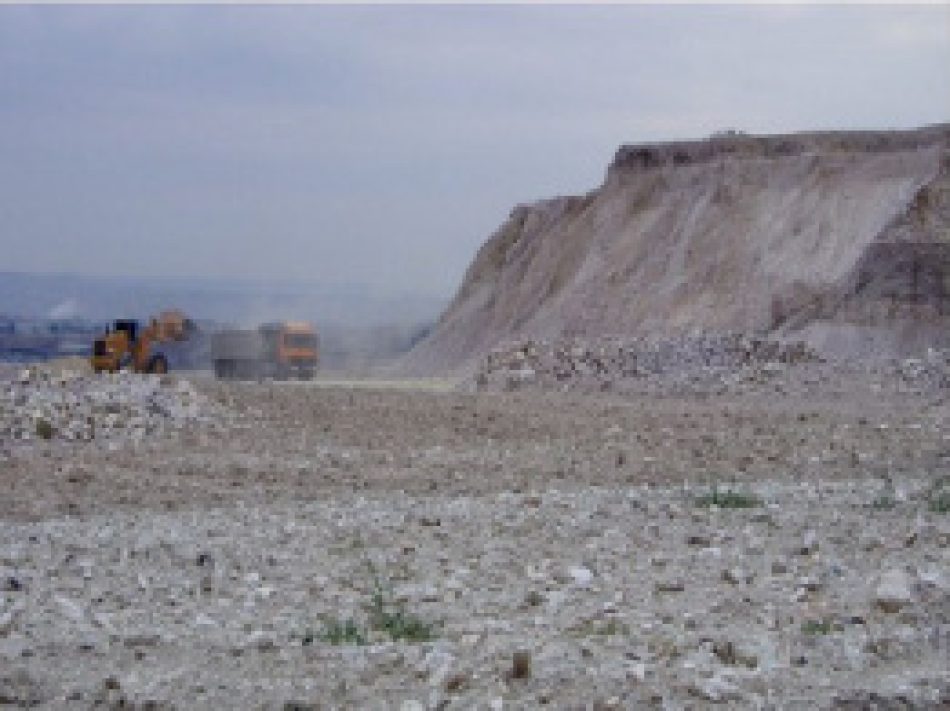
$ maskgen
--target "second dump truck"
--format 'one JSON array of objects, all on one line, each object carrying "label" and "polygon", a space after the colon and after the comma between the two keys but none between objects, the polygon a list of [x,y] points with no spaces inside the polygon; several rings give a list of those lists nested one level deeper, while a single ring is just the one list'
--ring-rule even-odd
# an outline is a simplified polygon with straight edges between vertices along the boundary
[{"label": "second dump truck", "polygon": [[233,329],[217,332],[211,336],[211,356],[216,377],[223,379],[259,379],[266,378],[285,379],[295,376],[301,379],[310,379],[314,377],[318,364],[318,339],[314,329],[308,322],[289,322],[266,323],[255,329]]}]

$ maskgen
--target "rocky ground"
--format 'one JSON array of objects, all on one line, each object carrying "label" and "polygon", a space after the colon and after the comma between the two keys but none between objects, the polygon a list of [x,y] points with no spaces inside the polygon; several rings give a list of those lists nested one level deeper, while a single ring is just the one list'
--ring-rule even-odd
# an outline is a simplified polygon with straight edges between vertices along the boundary
[{"label": "rocky ground", "polygon": [[[635,388],[464,388],[451,392],[210,381],[5,371],[0,416],[0,704],[53,707],[226,708],[704,708],[712,704],[759,708],[940,708],[950,700],[950,392],[941,353],[916,360],[863,366],[790,359],[733,365],[693,381],[685,374],[634,378]],[[69,426],[93,419],[94,431]]]}]

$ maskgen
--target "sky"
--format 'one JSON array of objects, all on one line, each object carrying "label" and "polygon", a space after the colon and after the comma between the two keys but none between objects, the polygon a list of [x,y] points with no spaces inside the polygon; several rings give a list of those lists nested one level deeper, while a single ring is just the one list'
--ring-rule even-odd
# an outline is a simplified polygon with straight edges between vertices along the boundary
[{"label": "sky", "polygon": [[0,271],[59,272],[99,275],[288,279],[439,296],[452,295],[477,249],[519,203],[591,190],[599,185],[617,148],[624,143],[703,137],[725,128],[765,134],[816,129],[891,129],[950,121],[950,4],[931,6],[465,6],[0,6]]}]

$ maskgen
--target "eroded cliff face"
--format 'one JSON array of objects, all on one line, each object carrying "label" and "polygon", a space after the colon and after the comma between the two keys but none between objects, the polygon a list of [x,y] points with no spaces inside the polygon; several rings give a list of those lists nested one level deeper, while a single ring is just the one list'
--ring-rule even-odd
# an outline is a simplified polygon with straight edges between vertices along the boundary
[{"label": "eroded cliff face", "polygon": [[519,338],[596,337],[623,334],[675,335],[696,330],[796,334],[834,352],[873,348],[896,351],[950,343],[950,125],[910,131],[801,134],[771,137],[729,135],[693,142],[621,147],[608,170],[604,184],[586,196],[557,198],[519,207],[478,252],[456,296],[429,337],[409,356],[407,368],[440,372],[461,368],[503,341]]}]

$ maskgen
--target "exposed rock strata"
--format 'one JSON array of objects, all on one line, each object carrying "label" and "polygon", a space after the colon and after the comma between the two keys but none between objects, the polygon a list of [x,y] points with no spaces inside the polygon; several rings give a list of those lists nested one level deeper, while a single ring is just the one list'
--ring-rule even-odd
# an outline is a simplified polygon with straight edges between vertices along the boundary
[{"label": "exposed rock strata", "polygon": [[950,344],[950,126],[942,125],[914,131],[804,134],[768,137],[728,135],[701,141],[620,147],[602,186],[583,196],[558,198],[516,207],[506,221],[479,250],[457,294],[432,333],[405,361],[408,371],[451,370],[468,366],[502,341],[525,338],[592,337],[623,335],[674,335],[696,331],[739,331],[801,337],[828,352],[850,354],[872,350],[907,353]]}]

